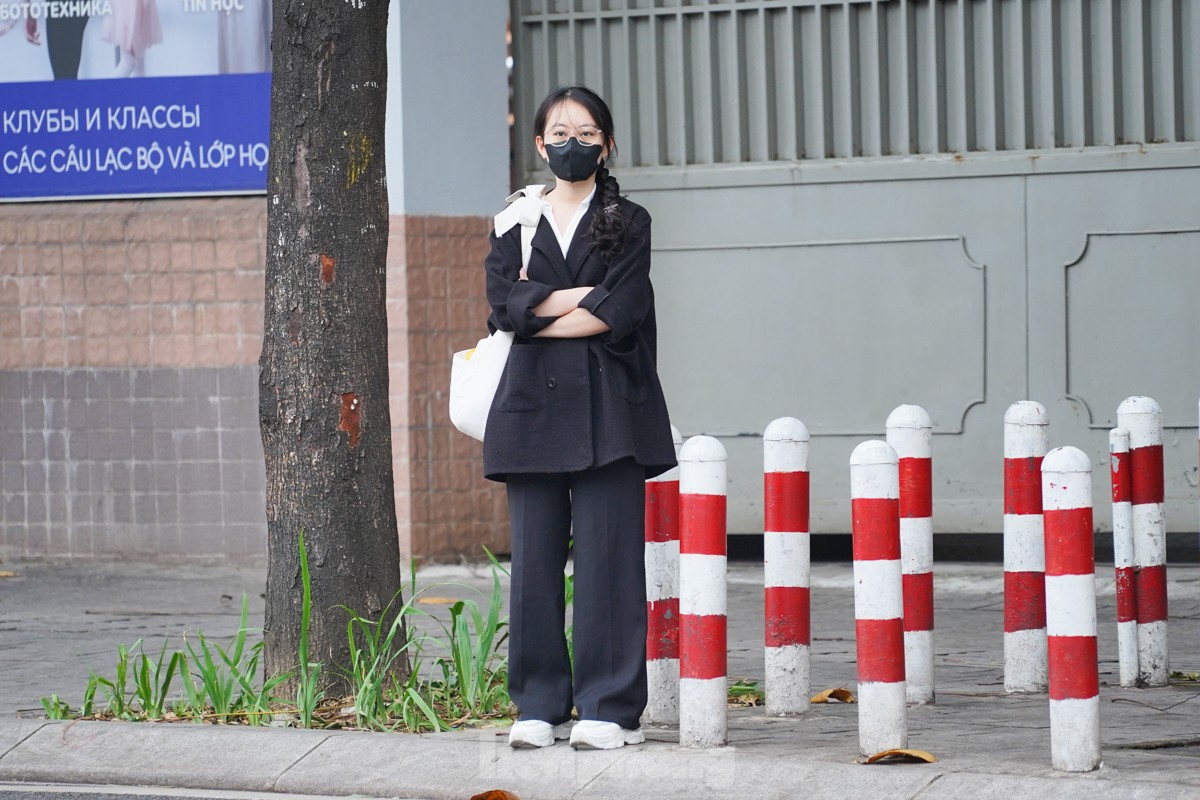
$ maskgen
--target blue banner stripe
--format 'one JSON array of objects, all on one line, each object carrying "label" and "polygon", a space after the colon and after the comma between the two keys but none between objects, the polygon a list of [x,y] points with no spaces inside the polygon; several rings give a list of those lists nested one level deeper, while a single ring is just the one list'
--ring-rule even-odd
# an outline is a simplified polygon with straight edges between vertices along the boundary
[{"label": "blue banner stripe", "polygon": [[97,196],[265,191],[269,130],[270,72],[232,75],[62,81],[0,84],[0,199],[35,199]]}]

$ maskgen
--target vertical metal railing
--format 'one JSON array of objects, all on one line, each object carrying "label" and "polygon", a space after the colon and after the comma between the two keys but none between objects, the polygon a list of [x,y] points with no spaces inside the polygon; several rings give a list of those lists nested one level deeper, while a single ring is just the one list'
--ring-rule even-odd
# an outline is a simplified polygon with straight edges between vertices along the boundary
[{"label": "vertical metal railing", "polygon": [[[615,108],[623,166],[660,167],[959,152],[1067,148],[1197,140],[1200,125],[1200,0],[712,0],[513,0],[517,141],[527,142],[533,106],[553,86],[582,82],[598,89]],[[531,145],[518,152],[522,165],[533,164]]]}]

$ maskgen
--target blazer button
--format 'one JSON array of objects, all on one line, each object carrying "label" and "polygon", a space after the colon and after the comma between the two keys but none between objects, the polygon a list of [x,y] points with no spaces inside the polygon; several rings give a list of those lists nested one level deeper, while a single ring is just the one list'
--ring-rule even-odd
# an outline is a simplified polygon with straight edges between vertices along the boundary
[{"label": "blazer button", "polygon": [[556,380],[553,378],[547,379],[547,385],[549,389],[555,389],[557,384]]}]

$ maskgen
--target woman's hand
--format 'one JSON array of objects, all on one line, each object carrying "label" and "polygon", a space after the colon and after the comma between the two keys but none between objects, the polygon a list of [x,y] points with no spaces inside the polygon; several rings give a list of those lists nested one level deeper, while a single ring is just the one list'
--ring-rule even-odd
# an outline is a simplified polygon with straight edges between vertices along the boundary
[{"label": "woman's hand", "polygon": [[562,317],[576,309],[580,301],[590,293],[594,287],[586,286],[568,289],[556,290],[532,310],[535,315],[541,317]]},{"label": "woman's hand", "polygon": [[562,316],[536,334],[535,337],[552,338],[582,338],[608,332],[610,327],[604,322],[585,309],[577,308]]}]

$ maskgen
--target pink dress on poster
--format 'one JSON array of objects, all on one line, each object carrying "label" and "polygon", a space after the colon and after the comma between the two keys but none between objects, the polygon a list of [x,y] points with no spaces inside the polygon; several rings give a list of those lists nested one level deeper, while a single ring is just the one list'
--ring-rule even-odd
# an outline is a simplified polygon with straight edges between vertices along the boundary
[{"label": "pink dress on poster", "polygon": [[118,47],[125,53],[130,53],[140,58],[150,46],[162,43],[163,39],[161,24],[155,0],[111,0],[112,13],[104,22],[101,33],[103,40]]}]

